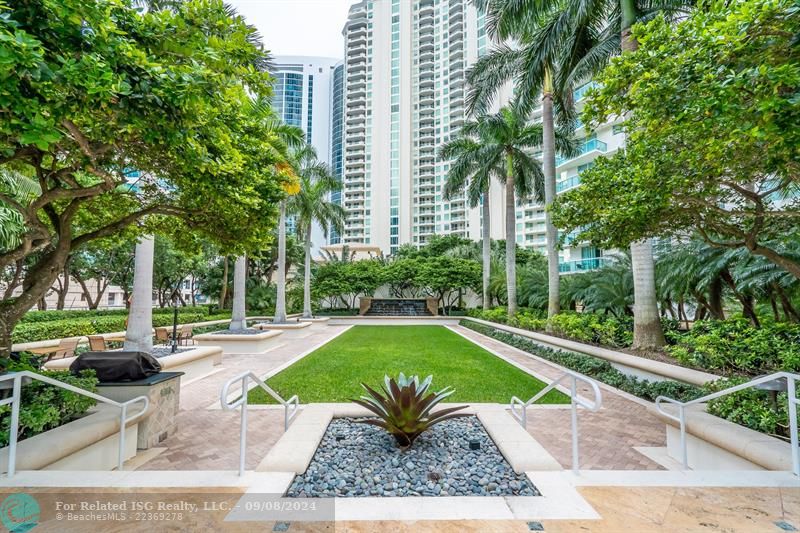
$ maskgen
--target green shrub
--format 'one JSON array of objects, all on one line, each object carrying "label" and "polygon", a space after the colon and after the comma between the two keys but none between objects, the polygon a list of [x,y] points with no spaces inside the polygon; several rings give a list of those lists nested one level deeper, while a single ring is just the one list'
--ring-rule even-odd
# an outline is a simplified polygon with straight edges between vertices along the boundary
[{"label": "green shrub", "polygon": [[741,373],[754,375],[782,370],[795,372],[800,370],[800,325],[784,323],[765,324],[760,328],[755,328],[745,318],[733,318],[722,321],[713,320],[696,322],[690,331],[675,337],[676,345],[668,348],[669,353],[682,363],[724,373]]},{"label": "green shrub", "polygon": [[[98,317],[119,316],[127,316],[129,310],[125,309],[106,309],[102,310],[62,310],[30,311],[25,314],[19,323],[49,322],[50,321],[72,319],[82,319]],[[211,306],[196,306],[194,307],[183,307],[179,308],[179,313],[186,313],[212,315]],[[167,314],[171,316],[173,312],[173,308],[169,307],[163,308],[153,308],[153,315]]]},{"label": "green shrub", "polygon": [[[12,343],[34,342],[35,341],[122,331],[125,327],[127,315],[114,314],[110,316],[97,316],[85,318],[73,318],[57,320],[21,323],[16,326],[12,335]],[[179,312],[178,323],[187,323],[226,319],[230,318],[230,314],[208,315],[206,308],[181,308]],[[153,327],[171,326],[173,322],[172,309],[167,312],[153,310]]]},{"label": "green shrub", "polygon": [[703,390],[694,386],[674,381],[665,381],[655,382],[628,376],[616,369],[607,361],[587,355],[546,348],[527,338],[503,332],[491,327],[478,324],[468,320],[462,320],[461,325],[522,350],[533,354],[572,370],[588,376],[619,389],[649,401],[654,401],[658,396],[663,395],[682,401],[686,401],[697,398],[703,395]]},{"label": "green shrub", "polygon": [[[19,414],[19,441],[64,424],[82,415],[96,403],[93,399],[35,380],[22,388],[22,401]],[[19,362],[12,362],[9,366],[9,371],[29,370],[95,393],[98,381],[93,370],[83,371],[78,377],[63,371],[38,371],[26,358]],[[0,446],[7,446],[9,441],[11,417],[11,405],[0,406]]]},{"label": "green shrub", "polygon": [[[789,437],[789,420],[787,394],[782,392],[777,395],[777,404],[773,405],[770,395],[765,391],[751,388],[712,400],[708,404],[708,412],[714,415],[764,433],[785,437]],[[711,393],[746,382],[749,378],[738,377],[718,380],[708,386],[705,393]]]}]

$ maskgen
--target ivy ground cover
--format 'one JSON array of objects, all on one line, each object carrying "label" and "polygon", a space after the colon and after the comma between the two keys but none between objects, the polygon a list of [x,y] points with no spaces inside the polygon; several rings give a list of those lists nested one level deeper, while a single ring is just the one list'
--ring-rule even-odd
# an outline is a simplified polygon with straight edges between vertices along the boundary
[{"label": "ivy ground cover", "polygon": [[[362,394],[361,381],[375,387],[383,383],[384,375],[396,376],[401,372],[407,375],[433,376],[432,390],[439,390],[447,386],[454,387],[455,393],[448,398],[448,402],[481,402],[508,403],[513,395],[528,399],[547,385],[443,326],[430,325],[416,326],[355,326],[268,380],[267,384],[286,399],[297,393],[302,403],[321,402],[346,402]],[[249,402],[254,403],[275,403],[264,391],[258,388],[250,391]],[[542,403],[568,403],[568,397],[556,391],[551,391],[542,399]]]}]

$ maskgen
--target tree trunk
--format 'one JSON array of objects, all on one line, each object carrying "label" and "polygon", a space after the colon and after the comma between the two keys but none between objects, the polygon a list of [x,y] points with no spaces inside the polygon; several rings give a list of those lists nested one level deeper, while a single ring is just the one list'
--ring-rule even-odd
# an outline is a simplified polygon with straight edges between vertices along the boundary
[{"label": "tree trunk", "polygon": [[492,304],[489,287],[491,271],[491,250],[490,217],[490,205],[489,186],[484,190],[483,199],[482,214],[483,218],[482,225],[482,259],[483,265],[482,280],[483,302],[483,309],[486,310],[490,309]]},{"label": "tree trunk", "polygon": [[219,306],[220,310],[225,309],[225,301],[227,297],[228,281],[228,273],[229,267],[227,254],[223,259],[223,266],[222,281],[219,299]]},{"label": "tree trunk", "polygon": [[275,312],[273,322],[278,324],[286,322],[286,200],[280,201],[280,210],[278,240],[278,250],[277,273],[277,294]]},{"label": "tree trunk", "polygon": [[136,244],[133,289],[133,295],[128,316],[128,320],[124,344],[124,351],[139,351],[150,353],[152,349],[152,298],[154,242],[153,236],[145,236]]},{"label": "tree trunk", "polygon": [[783,289],[778,283],[773,283],[774,288],[780,300],[786,320],[792,322],[800,322],[800,316]]},{"label": "tree trunk", "polygon": [[232,317],[228,328],[233,331],[244,329],[246,326],[246,304],[245,300],[247,260],[245,254],[236,259],[234,267],[234,279],[233,300]]},{"label": "tree trunk", "polygon": [[[552,221],[551,206],[556,197],[555,142],[553,108],[553,101],[549,69],[545,79],[545,91],[542,98],[542,104],[543,114],[542,118],[543,138],[543,164],[545,199],[545,217],[548,270],[548,319],[560,312],[559,258],[557,247],[557,231]],[[547,325],[547,331],[553,331],[549,321]]]},{"label": "tree trunk", "polygon": [[753,300],[752,296],[747,295],[740,292],[736,285],[735,281],[729,270],[726,268],[720,272],[720,277],[730,289],[742,306],[744,316],[749,319],[754,327],[759,328],[760,326],[760,322],[755,311]]},{"label": "tree trunk", "polygon": [[64,267],[63,272],[63,282],[61,282],[61,289],[58,293],[57,306],[57,310],[63,310],[65,306],[65,302],[69,287],[71,274],[70,273],[70,260],[68,259]]},{"label": "tree trunk", "polygon": [[718,276],[716,276],[709,286],[709,297],[707,305],[709,311],[715,319],[724,320],[725,318],[722,295],[722,279]]},{"label": "tree trunk", "polygon": [[517,310],[516,289],[516,222],[515,199],[515,180],[513,168],[513,160],[511,155],[507,153],[506,160],[507,171],[506,182],[506,262],[507,306],[508,316],[513,317]]},{"label": "tree trunk", "polygon": [[659,315],[656,294],[652,242],[648,239],[631,243],[631,259],[634,284],[634,331],[633,348],[646,350],[660,348],[665,345],[665,341]]},{"label": "tree trunk", "polygon": [[311,235],[311,224],[310,221],[306,229],[304,248],[305,248],[304,269],[304,303],[303,318],[312,318],[311,299]]}]

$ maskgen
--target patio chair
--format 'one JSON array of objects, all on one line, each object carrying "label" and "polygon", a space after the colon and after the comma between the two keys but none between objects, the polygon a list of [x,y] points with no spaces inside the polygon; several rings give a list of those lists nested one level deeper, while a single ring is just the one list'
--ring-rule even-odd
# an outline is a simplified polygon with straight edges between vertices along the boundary
[{"label": "patio chair", "polygon": [[56,350],[50,354],[45,358],[45,362],[55,359],[60,359],[74,356],[77,348],[79,339],[77,338],[73,338],[71,339],[62,339],[59,344]]},{"label": "patio chair", "polygon": [[162,344],[169,344],[171,340],[171,332],[169,328],[165,327],[155,327],[155,335],[157,343]]},{"label": "patio chair", "polygon": [[192,324],[182,325],[178,333],[178,344],[189,345],[192,340],[192,332],[193,328]]},{"label": "patio chair", "polygon": [[88,336],[90,351],[104,351],[108,350],[108,346],[104,337],[100,335],[90,335]]}]

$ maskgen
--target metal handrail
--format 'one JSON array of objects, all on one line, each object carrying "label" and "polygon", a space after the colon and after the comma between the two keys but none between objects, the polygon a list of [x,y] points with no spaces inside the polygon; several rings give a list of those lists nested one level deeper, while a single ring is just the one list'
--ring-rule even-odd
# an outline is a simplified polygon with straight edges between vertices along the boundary
[{"label": "metal handrail", "polygon": [[[20,371],[0,376],[0,382],[13,380],[13,391],[11,397],[0,400],[0,406],[11,404],[11,420],[8,450],[8,478],[16,474],[16,457],[19,423],[19,412],[21,401],[21,394],[23,378],[40,381],[98,401],[120,408],[120,431],[117,469],[123,471],[125,438],[125,429],[128,423],[139,417],[149,409],[149,399],[145,396],[140,396],[124,402],[119,402],[60,381],[31,371]],[[140,402],[144,404],[141,411],[131,417],[127,417],[127,411],[129,406]]]},{"label": "metal handrail", "polygon": [[[297,395],[285,400],[256,375],[251,371],[246,371],[229,379],[223,386],[220,393],[220,400],[223,411],[232,411],[241,407],[239,476],[243,475],[245,467],[247,422],[248,391],[248,383],[251,379],[284,407],[284,430],[288,429],[289,423],[297,415],[299,406],[299,399]],[[241,385],[241,394],[234,402],[228,402],[229,392],[230,387],[238,381]]]},{"label": "metal handrail", "polygon": [[[688,456],[686,434],[685,408],[689,406],[703,403],[768,382],[783,379],[787,379],[787,392],[793,472],[796,476],[800,476],[800,450],[798,446],[798,434],[797,407],[800,403],[796,393],[797,388],[796,381],[800,380],[800,375],[787,372],[778,372],[756,378],[748,382],[738,385],[686,402],[681,402],[672,398],[661,396],[657,397],[655,403],[657,411],[666,417],[680,424],[680,440],[683,469],[688,469]],[[662,403],[670,403],[678,406],[678,417],[663,409]]]},{"label": "metal handrail", "polygon": [[[572,470],[576,475],[579,470],[579,460],[577,407],[580,406],[592,412],[598,411],[602,406],[602,397],[599,386],[596,381],[580,374],[567,370],[557,379],[540,391],[526,402],[513,395],[510,404],[510,413],[525,429],[527,424],[527,408],[558,386],[564,380],[569,378],[570,382],[572,440]],[[578,396],[577,385],[578,381],[584,382],[591,387],[594,394],[594,402],[589,402]],[[519,404],[520,409],[514,409]]]}]

